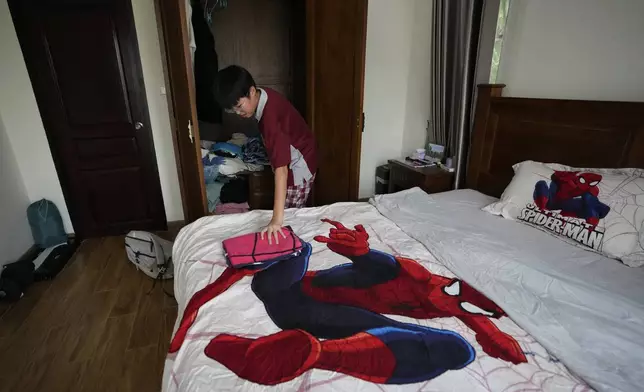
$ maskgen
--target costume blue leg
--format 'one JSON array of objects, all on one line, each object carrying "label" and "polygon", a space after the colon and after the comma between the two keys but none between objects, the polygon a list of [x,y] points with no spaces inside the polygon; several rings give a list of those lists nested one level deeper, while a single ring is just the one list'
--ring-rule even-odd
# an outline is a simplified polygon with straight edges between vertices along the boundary
[{"label": "costume blue leg", "polygon": [[610,210],[609,206],[603,203],[595,196],[590,193],[586,193],[582,195],[583,206],[582,207],[582,218],[594,217],[600,219],[604,218]]},{"label": "costume blue leg", "polygon": [[583,218],[584,202],[579,198],[574,198],[572,199],[564,200],[552,203],[551,209],[557,209],[562,211],[562,213],[566,213],[571,214],[576,217]]},{"label": "costume blue leg", "polygon": [[[280,262],[256,274],[253,279],[252,288],[259,299],[263,301],[268,314],[277,326],[284,330],[302,329],[319,339],[344,339],[362,332],[367,332],[382,342],[391,350],[397,361],[396,367],[390,383],[406,383],[430,379],[449,369],[456,369],[465,366],[474,359],[474,351],[470,344],[459,335],[453,332],[395,321],[384,316],[364,309],[350,306],[320,302],[303,293],[301,286],[301,280],[308,266],[308,259],[311,253],[311,248],[308,243],[301,255],[290,260]],[[384,253],[377,252],[378,262],[386,273],[396,270],[395,260],[386,258]],[[335,269],[327,274],[326,279],[337,274],[339,281],[357,278],[348,267],[344,269]],[[356,271],[368,260],[357,257]]]},{"label": "costume blue leg", "polygon": [[547,182],[543,180],[540,180],[535,184],[535,188],[533,194],[533,199],[536,201],[538,198],[543,197],[548,197],[548,199],[551,199],[550,192]]},{"label": "costume blue leg", "polygon": [[339,265],[323,271],[318,271],[312,281],[312,285],[319,288],[330,287],[339,287],[366,288],[389,281],[396,278],[399,274],[400,266],[393,256],[376,250],[370,250],[367,254],[360,256],[353,256],[349,258],[353,263]]},{"label": "costume blue leg", "polygon": [[447,371],[463,368],[473,361],[475,357],[474,349],[461,337],[455,333],[443,330],[439,332],[427,333],[423,331],[417,331],[395,327],[384,327],[365,331],[369,334],[377,338],[384,343],[394,355],[396,359],[396,366],[387,384],[405,384],[429,380]]},{"label": "costume blue leg", "polygon": [[312,249],[310,243],[305,243],[302,252],[297,256],[290,259],[275,263],[266,269],[256,274],[253,279],[252,285],[252,289],[261,300],[263,296],[271,296],[272,293],[277,293],[289,289],[295,284],[300,282],[308,268],[308,264]]},{"label": "costume blue leg", "polygon": [[548,195],[548,186],[546,182],[547,181],[541,180],[535,184],[535,188],[533,194],[533,198],[536,199],[539,197]]}]

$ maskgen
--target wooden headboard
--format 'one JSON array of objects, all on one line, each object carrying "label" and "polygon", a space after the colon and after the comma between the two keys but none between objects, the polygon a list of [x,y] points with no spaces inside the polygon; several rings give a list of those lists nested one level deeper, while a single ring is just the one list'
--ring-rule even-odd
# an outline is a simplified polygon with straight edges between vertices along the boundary
[{"label": "wooden headboard", "polygon": [[616,102],[502,97],[503,85],[479,85],[478,96],[467,174],[467,186],[498,198],[513,177],[512,165],[525,160],[553,162],[580,167],[600,167],[604,168],[631,167],[644,168],[644,102]]}]

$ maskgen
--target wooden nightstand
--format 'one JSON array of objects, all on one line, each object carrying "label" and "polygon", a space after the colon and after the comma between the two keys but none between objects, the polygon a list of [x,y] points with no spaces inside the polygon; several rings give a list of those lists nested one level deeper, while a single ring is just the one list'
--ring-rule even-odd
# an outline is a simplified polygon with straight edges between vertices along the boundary
[{"label": "wooden nightstand", "polygon": [[395,160],[389,160],[390,171],[389,182],[389,193],[397,192],[403,190],[415,187],[419,187],[428,193],[435,193],[447,191],[452,189],[453,179],[453,174],[437,167],[414,168]]}]

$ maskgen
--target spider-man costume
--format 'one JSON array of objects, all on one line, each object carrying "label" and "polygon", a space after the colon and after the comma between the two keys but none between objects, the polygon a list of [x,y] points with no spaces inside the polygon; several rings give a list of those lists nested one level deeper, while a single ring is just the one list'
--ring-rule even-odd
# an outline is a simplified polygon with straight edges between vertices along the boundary
[{"label": "spider-man costume", "polygon": [[335,226],[328,237],[314,237],[317,241],[326,243],[331,250],[350,259],[351,263],[337,266],[326,270],[306,272],[311,251],[309,243],[298,257],[273,264],[260,271],[226,269],[218,279],[195,294],[188,304],[178,330],[170,345],[171,354],[179,349],[201,306],[225,290],[244,276],[253,275],[252,290],[264,304],[269,316],[282,331],[256,340],[227,334],[217,335],[206,347],[205,354],[226,366],[240,377],[257,383],[272,385],[290,380],[313,368],[336,371],[376,383],[403,384],[429,380],[451,369],[460,369],[474,360],[474,350],[466,340],[454,332],[395,321],[381,314],[397,314],[416,318],[457,317],[475,332],[477,340],[488,355],[518,364],[527,361],[516,340],[498,329],[487,317],[498,318],[505,315],[498,306],[462,281],[432,274],[413,260],[395,257],[369,248],[368,235],[360,224],[352,231],[337,222],[325,220]]},{"label": "spider-man costume", "polygon": [[600,219],[604,218],[610,210],[610,207],[598,200],[599,190],[598,183],[602,180],[602,176],[596,173],[569,171],[555,171],[551,177],[551,182],[549,186],[546,181],[542,180],[536,183],[533,196],[536,206],[542,210],[561,210],[561,215],[585,219],[587,223],[596,226]]}]

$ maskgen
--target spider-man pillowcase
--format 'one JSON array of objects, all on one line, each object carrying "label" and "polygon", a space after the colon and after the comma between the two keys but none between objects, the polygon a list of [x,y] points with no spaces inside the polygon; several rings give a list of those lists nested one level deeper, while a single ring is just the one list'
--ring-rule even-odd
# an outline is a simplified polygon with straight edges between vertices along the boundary
[{"label": "spider-man pillowcase", "polygon": [[499,201],[486,206],[482,210],[511,219],[521,221],[563,238],[587,249],[599,252],[609,257],[618,259],[628,266],[637,267],[644,265],[644,169],[596,169],[576,168],[558,164],[547,164],[531,161],[524,161],[513,166],[515,174],[511,182],[504,191]]}]

